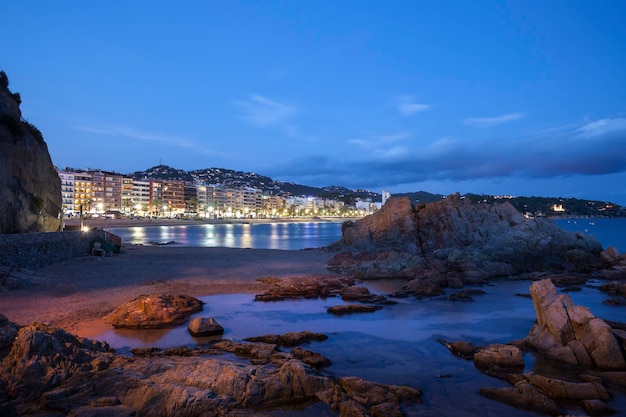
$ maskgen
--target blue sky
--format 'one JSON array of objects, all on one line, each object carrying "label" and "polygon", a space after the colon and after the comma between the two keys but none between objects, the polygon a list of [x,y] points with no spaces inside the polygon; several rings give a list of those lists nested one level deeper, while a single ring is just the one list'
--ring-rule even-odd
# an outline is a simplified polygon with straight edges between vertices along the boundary
[{"label": "blue sky", "polygon": [[162,163],[185,170],[216,167],[255,172],[281,180],[316,186],[334,185],[395,192],[420,191],[576,197],[626,203],[626,2],[620,1],[294,1],[237,2],[227,1],[154,1],[25,1],[4,3],[0,68],[8,73],[11,91],[21,92],[23,116],[42,130],[54,162],[58,167],[93,168],[129,173]]}]

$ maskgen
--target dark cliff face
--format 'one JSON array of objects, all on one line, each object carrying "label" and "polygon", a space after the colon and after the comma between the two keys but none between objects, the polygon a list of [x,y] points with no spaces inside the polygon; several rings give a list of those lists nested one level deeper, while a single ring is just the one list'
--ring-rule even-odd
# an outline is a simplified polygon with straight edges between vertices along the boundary
[{"label": "dark cliff face", "polygon": [[19,106],[21,101],[19,95],[11,92],[8,88],[8,80],[4,72],[0,72],[0,233],[48,232],[60,230],[62,212],[61,187],[60,180],[50,157],[47,146],[40,131],[36,127],[22,119]]}]

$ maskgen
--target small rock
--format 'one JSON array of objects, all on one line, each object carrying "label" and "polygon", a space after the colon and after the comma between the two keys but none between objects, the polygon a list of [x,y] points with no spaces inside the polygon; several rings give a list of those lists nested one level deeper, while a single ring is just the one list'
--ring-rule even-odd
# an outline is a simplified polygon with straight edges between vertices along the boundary
[{"label": "small rock", "polygon": [[347,304],[345,305],[340,305],[329,307],[327,310],[328,313],[336,315],[342,315],[356,313],[368,313],[375,312],[383,307],[377,306],[366,305],[360,304]]},{"label": "small rock", "polygon": [[188,330],[191,335],[197,337],[220,335],[224,334],[224,328],[216,321],[212,318],[204,318],[199,317],[192,319],[188,326]]}]

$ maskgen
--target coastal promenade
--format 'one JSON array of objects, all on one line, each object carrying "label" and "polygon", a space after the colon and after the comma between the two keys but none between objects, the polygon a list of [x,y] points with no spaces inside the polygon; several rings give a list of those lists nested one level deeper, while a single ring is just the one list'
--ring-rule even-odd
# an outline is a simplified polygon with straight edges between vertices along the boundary
[{"label": "coastal promenade", "polygon": [[[144,226],[170,226],[187,225],[210,224],[250,224],[273,223],[298,223],[321,222],[341,222],[360,219],[356,217],[309,217],[268,218],[264,219],[191,219],[161,218],[152,219],[148,218],[128,218],[114,219],[96,218],[84,219],[82,222],[84,227],[93,228],[114,228]],[[73,228],[80,227],[81,223],[81,219],[77,217],[64,219],[64,226],[67,228]]]}]

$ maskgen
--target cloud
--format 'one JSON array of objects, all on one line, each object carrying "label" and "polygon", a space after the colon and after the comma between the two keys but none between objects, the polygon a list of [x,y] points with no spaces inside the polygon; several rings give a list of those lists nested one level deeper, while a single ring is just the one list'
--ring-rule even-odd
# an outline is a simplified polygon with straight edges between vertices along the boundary
[{"label": "cloud", "polygon": [[216,153],[210,151],[191,140],[183,137],[166,135],[145,131],[130,127],[120,126],[105,128],[85,126],[72,126],[73,129],[94,134],[112,136],[118,136],[145,141],[156,142],[160,144],[165,144],[171,146],[182,147],[208,154],[214,155]]},{"label": "cloud", "polygon": [[395,134],[385,135],[376,136],[370,139],[359,139],[357,138],[346,141],[351,144],[356,145],[364,149],[375,150],[380,147],[385,147],[390,144],[409,138],[410,134],[406,132],[403,132]]},{"label": "cloud", "polygon": [[617,118],[613,119],[603,119],[593,122],[587,124],[578,129],[578,132],[581,136],[586,138],[591,137],[591,138],[610,134],[623,132],[626,131],[626,118]]},{"label": "cloud", "polygon": [[235,104],[241,111],[240,117],[254,125],[263,127],[275,125],[282,125],[291,116],[296,112],[295,107],[289,105],[278,101],[272,100],[260,95],[251,95],[249,100],[235,102]]},{"label": "cloud", "polygon": [[[603,119],[551,135],[524,137],[513,140],[489,139],[479,143],[450,137],[441,138],[419,148],[395,146],[387,150],[380,148],[371,148],[379,151],[362,152],[357,156],[335,155],[323,156],[319,155],[302,157],[285,164],[267,167],[266,174],[278,178],[287,178],[291,181],[317,186],[340,185],[356,188],[376,188],[388,185],[412,184],[425,181],[456,181],[488,180],[511,178],[532,180],[602,175],[626,173],[626,119]],[[372,142],[354,139],[350,143],[371,146]],[[584,133],[586,140],[579,140]]]},{"label": "cloud", "polygon": [[405,97],[401,97],[398,101],[396,105],[400,112],[405,115],[410,115],[427,110],[432,106],[425,104],[414,103],[412,97],[406,96]]},{"label": "cloud", "polygon": [[513,121],[520,120],[524,117],[522,113],[510,113],[503,115],[494,117],[472,118],[467,118],[464,120],[464,124],[475,127],[489,127],[507,123]]}]

